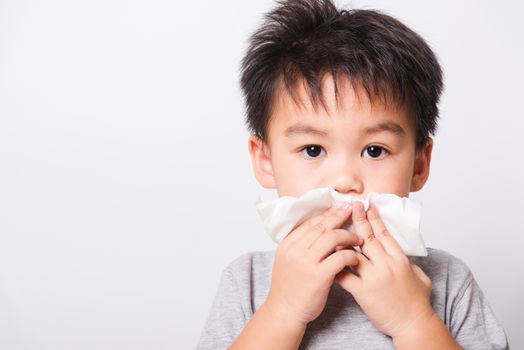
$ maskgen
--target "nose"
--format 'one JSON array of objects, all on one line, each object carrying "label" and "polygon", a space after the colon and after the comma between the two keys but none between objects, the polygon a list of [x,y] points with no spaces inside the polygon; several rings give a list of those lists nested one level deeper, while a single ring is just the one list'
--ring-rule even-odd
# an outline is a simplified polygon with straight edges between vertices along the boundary
[{"label": "nose", "polygon": [[357,166],[346,161],[344,161],[339,163],[339,167],[336,167],[336,171],[332,175],[332,187],[338,192],[344,194],[348,194],[359,195],[363,194],[364,186],[361,175]]}]

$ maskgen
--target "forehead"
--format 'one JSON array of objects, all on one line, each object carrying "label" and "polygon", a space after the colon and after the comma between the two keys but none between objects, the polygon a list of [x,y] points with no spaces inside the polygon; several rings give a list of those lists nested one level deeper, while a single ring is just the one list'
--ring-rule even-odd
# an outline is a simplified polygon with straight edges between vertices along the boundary
[{"label": "forehead", "polygon": [[273,101],[273,106],[268,126],[268,136],[269,142],[279,134],[283,134],[291,127],[309,125],[325,129],[345,127],[346,126],[352,130],[373,128],[387,123],[392,131],[400,127],[407,137],[414,137],[414,127],[405,107],[384,98],[377,98],[371,99],[368,93],[360,86],[352,84],[346,77],[340,77],[335,81],[331,75],[326,75],[321,79],[320,93],[317,99],[311,91],[307,83],[303,80],[298,81],[293,88],[286,88],[282,82],[277,89]]}]

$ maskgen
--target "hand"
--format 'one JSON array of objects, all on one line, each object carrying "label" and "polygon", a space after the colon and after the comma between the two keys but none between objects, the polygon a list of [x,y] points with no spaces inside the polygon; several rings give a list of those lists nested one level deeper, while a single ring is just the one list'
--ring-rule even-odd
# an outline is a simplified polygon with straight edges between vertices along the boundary
[{"label": "hand", "polygon": [[353,203],[352,221],[356,232],[364,241],[361,247],[362,253],[358,253],[358,265],[352,268],[358,275],[343,271],[336,276],[335,282],[345,289],[350,292],[377,329],[394,338],[402,335],[409,330],[413,331],[435,315],[429,301],[431,289],[431,281],[419,267],[410,262],[396,241],[387,230],[379,216],[377,209],[372,204],[368,210],[367,216],[361,203]]},{"label": "hand", "polygon": [[[346,266],[351,266],[357,264],[357,253],[351,248],[364,243],[358,236],[343,229],[338,229],[349,217],[351,213],[351,207],[349,203],[343,207],[330,209],[323,214],[310,219],[293,230],[279,245],[276,253],[272,276],[271,288],[265,304],[268,309],[279,318],[297,325],[304,326],[319,316],[324,309],[330,289],[334,281],[335,276]],[[342,247],[351,247],[347,249],[338,249]]]}]

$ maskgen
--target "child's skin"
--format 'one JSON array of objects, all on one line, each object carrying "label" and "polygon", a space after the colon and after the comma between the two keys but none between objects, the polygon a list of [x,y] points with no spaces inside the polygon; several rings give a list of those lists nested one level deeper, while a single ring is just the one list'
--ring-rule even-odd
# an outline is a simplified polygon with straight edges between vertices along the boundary
[{"label": "child's skin", "polygon": [[[396,349],[449,349],[460,348],[430,305],[431,282],[421,269],[411,264],[397,243],[387,231],[376,210],[372,205],[366,214],[360,202],[340,208],[333,208],[295,228],[278,246],[273,267],[271,288],[264,304],[258,309],[231,348],[256,349],[298,349],[307,325],[323,312],[332,283],[336,283],[350,292],[377,329],[392,337]],[[326,108],[312,105],[301,83],[296,90],[300,103],[299,107],[284,89],[279,89],[274,102],[268,129],[268,143],[252,135],[249,140],[249,150],[256,178],[264,188],[276,188],[280,195],[299,196],[314,188],[331,187],[341,193],[364,197],[368,192],[391,193],[406,197],[411,192],[420,190],[428,178],[432,147],[431,138],[421,149],[416,149],[414,127],[405,110],[378,102],[372,103],[363,92],[354,90],[345,77],[338,80],[338,104],[331,76],[327,74],[323,80],[323,95]],[[352,220],[355,227],[356,235],[340,228],[346,220]],[[351,266],[359,276],[342,270],[346,266]],[[361,246],[362,254],[353,250],[353,246]]]}]

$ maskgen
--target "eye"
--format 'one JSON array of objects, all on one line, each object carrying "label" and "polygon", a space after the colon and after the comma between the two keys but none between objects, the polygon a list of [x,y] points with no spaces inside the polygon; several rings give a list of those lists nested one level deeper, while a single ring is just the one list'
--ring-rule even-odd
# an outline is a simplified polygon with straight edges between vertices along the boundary
[{"label": "eye", "polygon": [[318,158],[320,154],[322,154],[323,151],[325,153],[324,149],[321,146],[317,145],[309,145],[305,147],[300,151],[302,155],[306,158]]},{"label": "eye", "polygon": [[388,153],[388,151],[383,147],[375,145],[372,145],[365,148],[362,153],[362,156],[373,159],[379,159],[385,157]]}]

